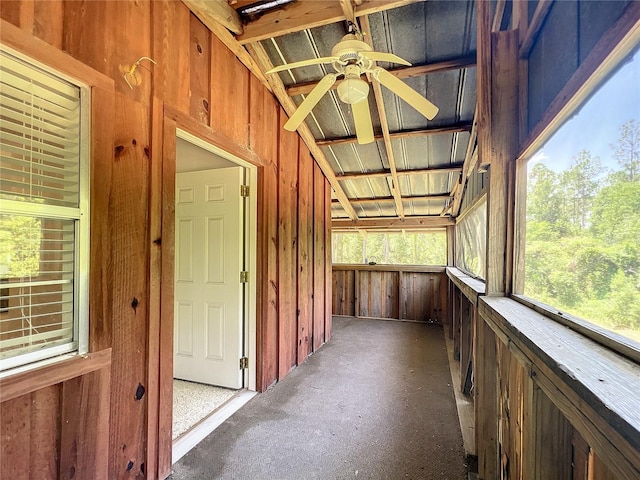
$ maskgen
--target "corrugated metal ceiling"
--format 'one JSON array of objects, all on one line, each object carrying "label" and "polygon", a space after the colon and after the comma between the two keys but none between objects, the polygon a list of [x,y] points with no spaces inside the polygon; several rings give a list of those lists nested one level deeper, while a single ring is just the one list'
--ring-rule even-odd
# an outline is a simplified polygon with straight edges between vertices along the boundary
[{"label": "corrugated metal ceiling", "polygon": [[[476,55],[476,23],[474,1],[427,1],[369,15],[372,45],[376,51],[392,52],[417,66]],[[409,85],[441,109],[431,122],[383,86],[383,101],[390,132],[448,126],[472,121],[476,102],[476,68],[470,67],[403,79]],[[470,136],[468,131],[392,139],[392,149],[398,171],[459,165],[463,162]],[[330,55],[331,48],[338,43],[346,32],[346,22],[341,22],[262,41],[263,45],[274,65]],[[390,168],[383,140],[369,144],[346,143],[322,146],[323,151],[337,175],[385,171]],[[332,139],[355,136],[355,130],[349,105],[342,103],[333,90],[320,101],[306,121],[316,140]],[[449,194],[459,173],[437,173],[399,176],[399,189],[402,197]],[[348,197],[354,199],[369,199],[373,197],[391,198],[390,177],[343,179],[340,183]],[[281,79],[287,87],[302,83],[318,81],[326,74],[334,71],[332,65],[320,65],[280,72]],[[449,200],[440,199],[403,199],[406,216],[439,215]],[[375,203],[355,203],[354,207],[359,217],[397,217],[393,200],[382,200]],[[375,135],[382,133],[374,95],[370,91],[369,100]],[[347,217],[344,210],[337,203],[333,208],[333,218]],[[379,66],[388,69],[399,66],[381,62]],[[293,97],[298,106],[303,100],[303,95]]]}]

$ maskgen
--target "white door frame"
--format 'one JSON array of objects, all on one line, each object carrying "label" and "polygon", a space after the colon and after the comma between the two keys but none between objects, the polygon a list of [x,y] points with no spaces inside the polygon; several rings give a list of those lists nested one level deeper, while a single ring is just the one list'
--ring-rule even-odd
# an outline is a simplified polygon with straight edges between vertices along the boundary
[{"label": "white door frame", "polygon": [[256,329],[257,265],[257,167],[246,161],[190,133],[177,127],[176,132],[177,137],[245,168],[248,175],[245,183],[249,186],[250,194],[248,198],[245,222],[246,232],[246,246],[245,259],[249,274],[244,306],[246,313],[244,321],[245,336],[244,341],[244,350],[249,360],[249,369],[244,371],[244,387],[252,391],[256,391]]}]

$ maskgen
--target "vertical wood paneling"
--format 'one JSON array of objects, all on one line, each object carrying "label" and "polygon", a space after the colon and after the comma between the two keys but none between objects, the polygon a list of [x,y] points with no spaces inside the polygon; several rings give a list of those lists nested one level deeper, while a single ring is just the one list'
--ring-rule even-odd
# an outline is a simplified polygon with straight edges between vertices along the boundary
[{"label": "vertical wood paneling", "polygon": [[496,336],[483,318],[478,318],[476,329],[477,348],[474,364],[474,403],[476,423],[476,446],[478,454],[478,471],[480,478],[498,478],[498,457],[497,444],[498,440],[497,355]]},{"label": "vertical wood paneling", "polygon": [[113,304],[112,345],[112,375],[117,380],[111,388],[111,418],[120,419],[112,425],[110,449],[111,453],[110,476],[118,478],[122,475],[139,473],[145,460],[146,426],[146,398],[135,399],[137,390],[146,383],[147,345],[147,287],[149,251],[147,230],[149,209],[148,197],[149,173],[149,112],[145,106],[130,101],[120,94],[116,94],[113,154],[113,180],[111,189],[108,220],[110,224],[119,227],[111,229],[111,275],[119,281],[111,283]]},{"label": "vertical wood paneling", "polygon": [[[60,433],[60,385],[55,385],[34,392],[30,395],[31,399],[30,412],[30,442],[33,447],[30,449],[30,462],[29,467],[31,478],[45,479],[57,477],[59,456],[51,454],[51,450],[42,446],[58,445]],[[107,459],[108,445],[104,445],[103,451]],[[104,402],[103,406],[108,416],[108,403]],[[108,439],[108,432],[104,432],[104,439]],[[0,465],[0,473],[4,471]]]},{"label": "vertical wood paneling", "polygon": [[64,6],[62,1],[34,1],[34,8],[33,35],[62,50],[63,34]]},{"label": "vertical wood paneling", "polygon": [[210,89],[211,71],[211,33],[200,21],[195,15],[190,14],[190,43],[189,47],[190,61],[190,115],[201,123],[207,125],[209,124],[210,114],[210,97],[211,93]]},{"label": "vertical wood paneling", "polygon": [[250,115],[249,110],[250,106],[249,97],[249,71],[235,56],[215,35],[211,35],[211,107],[210,126],[215,130],[223,133],[234,140],[239,146],[249,146],[249,121]]},{"label": "vertical wood paneling", "polygon": [[[278,293],[279,317],[279,378],[283,378],[291,369],[296,364],[297,318],[296,312],[297,304],[296,294],[297,290],[297,277],[296,273],[297,257],[297,240],[298,148],[299,137],[294,133],[282,130],[280,134],[279,153],[278,204],[279,228],[279,256],[278,260],[279,270],[279,289]],[[281,128],[286,120],[286,115],[281,111],[280,120]]]},{"label": "vertical wood paneling", "polygon": [[91,225],[90,248],[91,255],[89,308],[90,312],[90,323],[89,346],[91,351],[98,351],[110,347],[112,343],[112,316],[113,304],[111,282],[111,243],[105,239],[111,239],[111,223],[104,220],[109,207],[113,174],[113,143],[114,123],[111,119],[115,116],[113,98],[114,92],[99,88],[92,88],[92,97],[91,186]]},{"label": "vertical wood paneling", "polygon": [[0,404],[0,432],[2,444],[0,459],[0,470],[3,478],[18,479],[29,479],[29,470],[24,466],[31,465],[31,443],[30,433],[32,429],[30,412],[32,400],[32,394],[27,394]]},{"label": "vertical wood paneling", "polygon": [[158,450],[157,469],[159,478],[165,478],[171,473],[172,457],[173,372],[174,300],[175,228],[175,187],[176,165],[176,123],[172,120],[165,117],[163,123],[162,156],[162,230],[163,242],[161,237],[161,269],[162,267],[159,342],[161,357],[158,369],[159,379],[158,391],[159,399],[158,411],[159,410],[157,446]]},{"label": "vertical wood paneling", "polygon": [[191,50],[185,51],[186,46],[190,44],[190,27],[191,15],[189,10],[184,3],[173,1],[169,2],[151,2],[153,35],[153,50],[152,57],[157,63],[153,68],[154,73],[152,77],[154,96],[163,99],[165,103],[171,105],[181,112],[188,114],[190,109]]},{"label": "vertical wood paneling", "polygon": [[253,76],[251,80],[250,109],[250,145],[266,163],[260,175],[262,197],[258,204],[260,221],[259,226],[261,274],[263,288],[259,289],[261,310],[257,333],[259,362],[257,371],[259,387],[264,390],[278,379],[278,236],[279,232],[278,219],[278,142],[280,132],[278,121],[278,110],[273,97]]},{"label": "vertical wood paneling", "polygon": [[297,361],[300,365],[313,350],[313,333],[312,328],[313,306],[313,205],[314,201],[313,190],[313,160],[305,145],[301,143],[299,155],[298,190],[298,295],[298,304]]},{"label": "vertical wood paneling", "polygon": [[325,178],[317,164],[313,162],[314,176],[314,191],[313,226],[314,238],[313,243],[314,273],[313,304],[314,308],[313,317],[313,350],[317,351],[324,342],[325,314],[325,233],[325,220],[324,216],[325,208],[327,208],[324,195],[325,191],[324,186]]},{"label": "vertical wood paneling", "polygon": [[108,448],[110,369],[104,368],[83,376],[72,379],[63,383],[62,388],[61,417],[60,460],[60,479],[87,478],[106,478],[108,474],[108,465],[109,459]]}]

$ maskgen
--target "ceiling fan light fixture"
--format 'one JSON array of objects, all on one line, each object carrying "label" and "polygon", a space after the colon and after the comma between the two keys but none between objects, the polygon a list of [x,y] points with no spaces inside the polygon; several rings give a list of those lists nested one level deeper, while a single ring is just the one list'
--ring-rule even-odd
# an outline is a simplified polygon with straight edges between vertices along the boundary
[{"label": "ceiling fan light fixture", "polygon": [[358,76],[351,78],[346,78],[337,86],[337,94],[341,101],[348,104],[355,104],[367,98],[369,91],[369,84]]}]

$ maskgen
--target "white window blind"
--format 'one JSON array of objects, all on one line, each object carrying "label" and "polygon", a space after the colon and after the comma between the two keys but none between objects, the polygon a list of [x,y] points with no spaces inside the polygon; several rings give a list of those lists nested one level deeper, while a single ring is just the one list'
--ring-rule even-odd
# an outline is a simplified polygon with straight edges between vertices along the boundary
[{"label": "white window blind", "polygon": [[0,371],[63,353],[78,350],[81,310],[86,301],[86,280],[86,261],[88,244],[86,230],[88,195],[82,155],[86,150],[81,143],[83,91],[80,87],[4,51],[0,51]]}]

